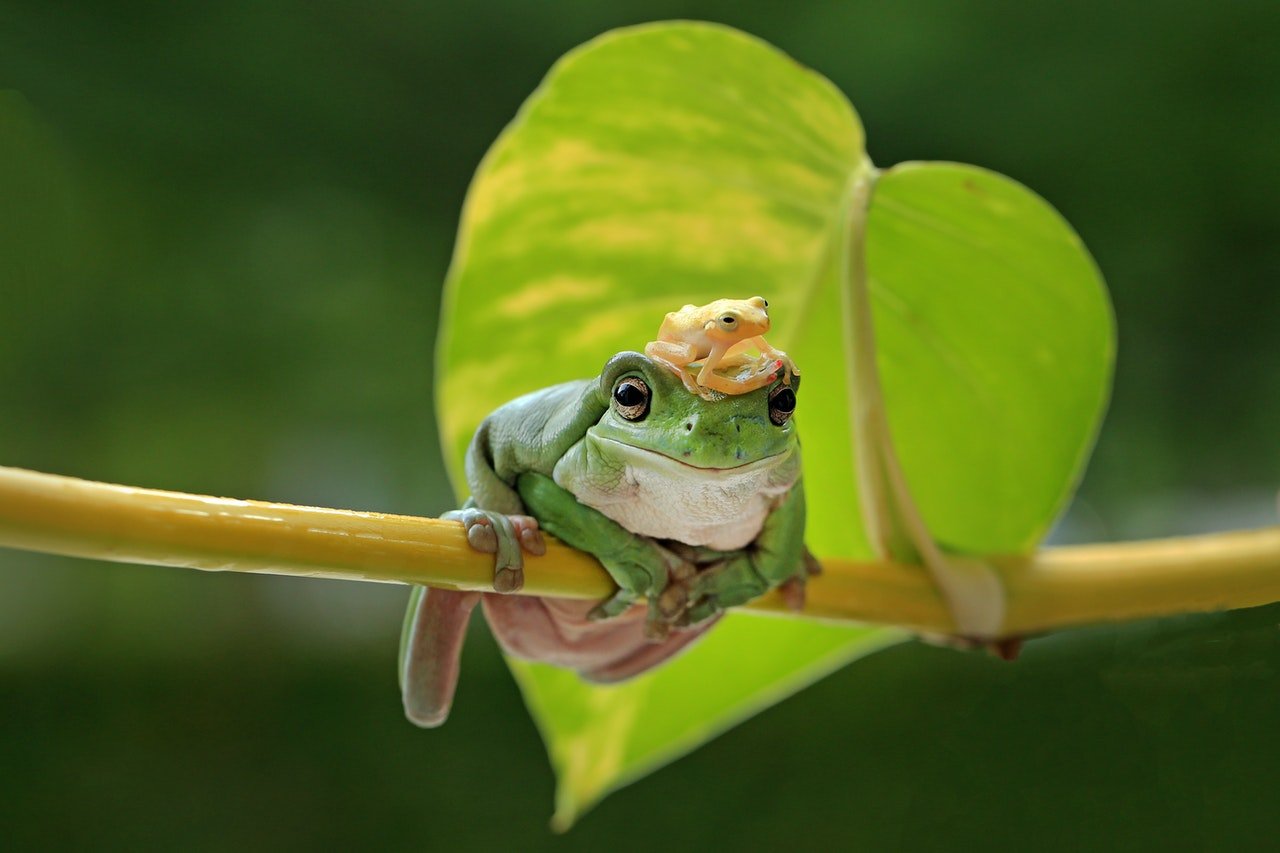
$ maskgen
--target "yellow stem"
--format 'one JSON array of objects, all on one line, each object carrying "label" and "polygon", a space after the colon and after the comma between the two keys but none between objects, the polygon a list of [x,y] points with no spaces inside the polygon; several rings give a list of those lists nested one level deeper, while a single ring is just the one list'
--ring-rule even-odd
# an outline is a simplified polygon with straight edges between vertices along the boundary
[{"label": "yellow stem", "polygon": [[[459,523],[422,518],[220,498],[114,485],[0,466],[0,546],[104,560],[201,569],[418,584],[463,589],[489,589],[493,558],[470,550]],[[992,559],[1005,579],[1008,598],[1005,634],[1033,633],[1080,623],[1252,606],[1280,600],[1280,527],[1263,530],[1144,542],[1048,549],[1028,559]],[[890,562],[826,559],[823,574],[811,581],[804,615],[823,619],[891,624],[946,634],[952,630],[951,618],[925,570]],[[614,584],[591,556],[552,542],[545,557],[527,557],[525,594],[595,599],[609,595]],[[751,609],[786,612],[776,593],[752,604]]]}]

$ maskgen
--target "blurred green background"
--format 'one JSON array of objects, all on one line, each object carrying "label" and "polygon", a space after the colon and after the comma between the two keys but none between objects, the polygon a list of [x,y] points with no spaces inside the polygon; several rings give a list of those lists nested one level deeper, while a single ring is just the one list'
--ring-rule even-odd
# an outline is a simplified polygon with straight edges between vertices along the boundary
[{"label": "blurred green background", "polygon": [[[0,160],[0,464],[184,491],[429,515],[451,508],[433,428],[431,362],[439,294],[467,181],[488,145],[559,54],[611,26],[677,16],[723,21],[762,36],[837,82],[861,112],[876,162],[952,158],[1000,170],[1044,194],[1076,226],[1109,280],[1121,329],[1114,403],[1079,498],[1056,535],[1059,541],[1104,540],[1274,523],[1280,456],[1280,9],[1273,3],[887,3],[624,3],[238,2],[217,3],[0,2]],[[1267,849],[1280,826],[1280,608],[1073,631],[1033,641],[1017,665],[913,644],[856,664],[607,801],[564,838],[546,832],[553,783],[537,736],[482,624],[475,624],[454,717],[442,731],[420,732],[402,720],[393,665],[404,591],[390,587],[115,566],[0,550],[0,846],[9,849],[537,849],[850,848],[874,850],[1001,849]]]}]

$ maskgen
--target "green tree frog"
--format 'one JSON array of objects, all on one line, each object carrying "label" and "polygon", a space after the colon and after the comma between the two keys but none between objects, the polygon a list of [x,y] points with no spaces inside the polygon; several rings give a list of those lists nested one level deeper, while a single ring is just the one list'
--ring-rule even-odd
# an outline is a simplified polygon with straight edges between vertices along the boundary
[{"label": "green tree frog", "polygon": [[[723,611],[780,586],[794,606],[803,606],[803,581],[814,565],[803,544],[805,513],[799,444],[792,420],[799,381],[773,383],[746,393],[707,399],[690,392],[669,368],[640,353],[623,352],[610,359],[598,378],[565,383],[529,394],[500,407],[481,423],[467,451],[465,471],[472,496],[463,509],[445,515],[463,522],[472,548],[495,554],[494,593],[416,588],[411,596],[401,642],[400,678],[406,716],[423,727],[443,724],[452,703],[466,623],[479,602],[500,645],[509,655],[575,669],[585,680],[611,682],[630,678],[669,659],[707,630]],[[544,553],[541,530],[597,558],[619,587],[613,596],[600,603],[510,595],[523,584],[523,553]]]}]

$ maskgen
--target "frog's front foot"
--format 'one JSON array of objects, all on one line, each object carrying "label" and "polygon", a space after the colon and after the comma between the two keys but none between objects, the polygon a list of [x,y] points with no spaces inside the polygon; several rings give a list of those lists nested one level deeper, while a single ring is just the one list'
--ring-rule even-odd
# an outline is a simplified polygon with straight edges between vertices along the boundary
[{"label": "frog's front foot", "polygon": [[466,508],[445,513],[441,519],[461,521],[464,526],[470,546],[475,550],[495,555],[493,586],[496,591],[502,593],[516,592],[524,585],[523,551],[538,556],[545,554],[546,548],[536,519],[525,515],[508,515],[476,508]]},{"label": "frog's front foot", "polygon": [[785,351],[770,348],[767,352],[762,352],[761,361],[766,362],[777,372],[782,373],[784,385],[790,385],[793,376],[799,376],[800,372],[792,358]]},{"label": "frog's front foot", "polygon": [[588,612],[588,619],[595,621],[612,618],[622,614],[641,598],[634,593],[624,589],[619,589],[610,597],[599,603]]},{"label": "frog's front foot", "polygon": [[[697,573],[697,567],[675,551],[646,539],[640,547],[644,559],[633,566],[614,563],[611,572],[619,581],[619,589],[610,597],[594,607],[587,616],[594,620],[608,619],[622,614],[640,602],[647,602],[647,612],[643,634],[650,642],[661,642],[667,639],[673,626],[677,625],[686,605],[685,587]],[[658,556],[658,564],[654,565],[651,558]]]}]

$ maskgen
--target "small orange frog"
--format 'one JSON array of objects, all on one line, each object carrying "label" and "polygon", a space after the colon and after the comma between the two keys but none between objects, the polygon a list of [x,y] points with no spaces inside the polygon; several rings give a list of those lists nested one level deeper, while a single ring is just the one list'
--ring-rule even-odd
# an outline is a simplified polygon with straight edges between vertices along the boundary
[{"label": "small orange frog", "polygon": [[[788,354],[770,346],[762,336],[770,330],[768,303],[762,296],[745,299],[720,299],[703,306],[686,305],[678,311],[668,313],[660,327],[657,339],[647,344],[644,351],[650,358],[668,367],[680,377],[688,390],[707,399],[707,389],[733,395],[748,393],[775,380],[780,369],[785,370],[784,382],[789,384],[791,375],[799,373]],[[757,369],[751,374],[732,378],[715,372],[719,368],[745,363],[744,352],[753,347],[761,353]],[[700,362],[700,369],[695,376],[689,367]]]}]

